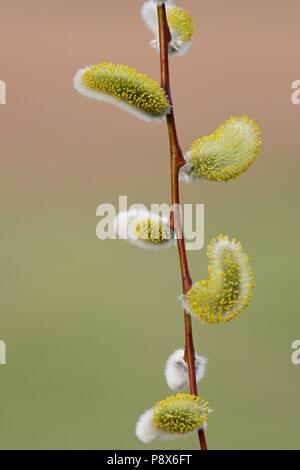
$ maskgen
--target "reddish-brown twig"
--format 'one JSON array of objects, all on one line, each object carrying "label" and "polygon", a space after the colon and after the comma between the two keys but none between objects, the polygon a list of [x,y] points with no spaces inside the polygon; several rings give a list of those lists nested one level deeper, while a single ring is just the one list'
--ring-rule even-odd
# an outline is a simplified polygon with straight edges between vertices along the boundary
[{"label": "reddish-brown twig", "polygon": [[[167,116],[167,124],[169,136],[171,159],[171,179],[172,201],[173,210],[171,217],[171,225],[174,229],[177,236],[179,256],[182,276],[183,293],[186,294],[192,285],[192,281],[189,270],[185,242],[182,225],[180,206],[179,185],[179,170],[185,163],[180,145],[178,139],[173,105],[171,93],[169,66],[169,44],[171,37],[167,17],[165,4],[163,3],[158,9],[160,48],[161,85],[169,99],[170,105],[170,111]],[[185,359],[188,365],[190,388],[190,393],[194,395],[198,395],[195,365],[195,352],[193,340],[191,316],[186,312],[184,312],[185,336]],[[204,429],[198,431],[200,446],[201,450],[207,450],[207,445]]]}]

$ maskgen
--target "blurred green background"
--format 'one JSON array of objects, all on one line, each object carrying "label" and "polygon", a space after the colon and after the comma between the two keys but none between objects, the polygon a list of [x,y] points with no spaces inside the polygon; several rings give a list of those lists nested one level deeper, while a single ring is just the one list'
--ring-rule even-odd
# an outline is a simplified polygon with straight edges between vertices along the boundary
[{"label": "blurred green background", "polygon": [[[177,295],[181,292],[177,250],[147,253],[120,241],[99,241],[96,237],[96,208],[102,201],[117,204],[119,195],[128,195],[129,203],[169,202],[169,167],[167,138],[164,126],[147,125],[119,111],[84,99],[72,91],[72,76],[80,66],[109,58],[136,66],[158,78],[157,56],[145,47],[150,37],[138,19],[139,2],[123,2],[117,10],[103,1],[90,1],[88,10],[82,0],[44,2],[11,0],[3,3],[0,38],[4,49],[0,78],[8,83],[8,105],[0,107],[1,131],[1,158],[0,339],[7,343],[7,366],[0,366],[0,448],[5,449],[62,449],[136,449],[151,448],[140,443],[133,434],[138,415],[169,394],[162,371],[168,355],[183,344],[183,318]],[[299,109],[290,102],[290,83],[298,78],[293,49],[300,43],[298,32],[299,1],[274,1],[271,13],[268,1],[230,2],[186,2],[201,30],[190,55],[175,61],[172,67],[175,100],[179,131],[184,151],[193,139],[210,132],[231,114],[247,113],[260,122],[264,131],[264,146],[256,165],[238,180],[227,184],[205,183],[181,188],[184,202],[205,203],[205,243],[220,232],[239,238],[251,257],[257,285],[250,310],[229,325],[212,327],[194,321],[195,344],[199,353],[209,358],[207,374],[199,389],[214,410],[207,434],[210,449],[300,449],[300,366],[291,365],[291,343],[300,337],[299,298]],[[194,280],[206,276],[207,259],[204,251],[189,253]],[[193,449],[198,445],[195,435],[178,441],[153,443],[152,449]],[[128,47],[119,44],[123,33]],[[120,36],[111,38],[116,27]]]}]

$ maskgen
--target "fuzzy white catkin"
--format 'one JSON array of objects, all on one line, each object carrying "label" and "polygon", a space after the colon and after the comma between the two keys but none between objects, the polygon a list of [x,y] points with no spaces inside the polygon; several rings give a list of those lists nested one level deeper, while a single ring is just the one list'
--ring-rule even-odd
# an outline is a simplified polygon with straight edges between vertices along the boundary
[{"label": "fuzzy white catkin", "polygon": [[[166,363],[165,370],[165,375],[166,381],[170,389],[177,392],[182,390],[189,385],[189,377],[188,368],[187,364],[184,359],[184,349],[178,349],[169,357]],[[196,379],[197,383],[204,377],[206,370],[207,359],[198,355],[199,354],[195,353]]]}]

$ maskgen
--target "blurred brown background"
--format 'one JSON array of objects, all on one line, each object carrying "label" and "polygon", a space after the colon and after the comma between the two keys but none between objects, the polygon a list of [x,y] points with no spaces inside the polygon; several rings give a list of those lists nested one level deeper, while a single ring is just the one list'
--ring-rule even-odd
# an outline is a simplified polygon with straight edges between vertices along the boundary
[{"label": "blurred brown background", "polygon": [[[168,393],[162,374],[165,358],[183,342],[183,332],[180,307],[176,299],[181,287],[176,252],[143,253],[120,241],[100,242],[95,238],[96,208],[100,202],[117,203],[119,194],[128,195],[130,203],[169,202],[169,166],[166,127],[139,121],[119,110],[84,98],[73,91],[72,77],[81,66],[107,61],[131,65],[159,79],[158,55],[147,46],[152,36],[140,20],[140,0],[59,0],[0,0],[0,79],[7,83],[7,105],[0,106],[1,158],[0,338],[7,343],[8,366],[0,366],[0,448],[143,448],[133,434],[138,415]],[[299,78],[299,24],[300,4],[298,0],[241,0],[177,1],[193,15],[197,30],[190,54],[172,61],[173,96],[183,150],[187,150],[192,140],[212,131],[232,114],[248,114],[263,126],[264,148],[255,166],[237,181],[223,185],[204,184],[182,188],[183,200],[206,204],[206,242],[221,231],[240,238],[253,259],[257,285],[254,301],[247,314],[229,325],[221,328],[195,324],[196,349],[210,358],[207,376],[201,390],[215,411],[208,432],[210,448],[300,448],[299,386],[300,368],[291,364],[291,342],[300,337],[298,290],[299,274],[299,128],[300,106],[291,105],[291,82]],[[194,279],[205,276],[207,262],[204,252],[190,254]],[[195,448],[196,440],[192,437],[181,441],[153,444],[153,448]]]}]

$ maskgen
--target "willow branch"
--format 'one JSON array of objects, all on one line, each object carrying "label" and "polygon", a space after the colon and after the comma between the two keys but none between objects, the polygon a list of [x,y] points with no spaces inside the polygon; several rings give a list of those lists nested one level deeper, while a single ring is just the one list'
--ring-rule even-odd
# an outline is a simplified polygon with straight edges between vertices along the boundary
[{"label": "willow branch", "polygon": [[[179,256],[182,278],[183,293],[186,294],[190,289],[192,285],[192,281],[189,270],[185,242],[182,225],[180,205],[179,184],[179,171],[185,162],[178,138],[173,104],[172,99],[170,80],[169,61],[169,43],[171,37],[167,17],[165,3],[158,7],[160,51],[161,85],[169,99],[170,105],[170,110],[167,116],[167,124],[169,137],[171,160],[171,177],[172,211],[170,224],[175,231],[177,238]],[[193,338],[191,316],[186,312],[184,312],[185,338],[185,360],[188,365],[190,389],[190,393],[197,396],[198,394],[195,363],[195,352]],[[203,450],[207,450],[207,445],[204,429],[198,431],[200,447]]]}]

